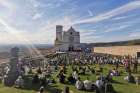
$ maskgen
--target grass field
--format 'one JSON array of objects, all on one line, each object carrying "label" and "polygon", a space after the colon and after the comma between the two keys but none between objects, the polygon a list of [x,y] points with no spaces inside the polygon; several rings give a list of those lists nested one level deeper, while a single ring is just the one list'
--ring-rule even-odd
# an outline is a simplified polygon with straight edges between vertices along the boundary
[{"label": "grass field", "polygon": [[[124,72],[123,68],[120,68],[121,72],[122,70],[121,76],[117,77],[113,77],[113,78],[116,82],[117,83],[113,83],[113,85],[114,89],[118,92],[116,93],[140,93],[140,84],[138,87],[136,84],[132,84],[128,83],[125,81],[124,82],[124,78],[127,74]],[[26,84],[24,89],[17,89],[13,87],[6,87],[1,84],[0,85],[0,93],[37,93],[37,91],[39,88],[39,86],[37,85],[32,85],[31,82],[31,77],[29,76],[27,77],[26,78]],[[71,90],[75,93],[92,93],[94,92],[81,91],[77,90],[74,85],[64,84],[62,84],[58,83],[54,84],[53,84],[46,87],[46,92],[44,93],[61,93],[61,92],[63,89],[65,85],[69,86],[70,87],[70,91]],[[87,72],[87,74],[83,76],[83,75],[80,76],[82,80],[85,80],[88,76],[90,80],[95,81],[96,81],[96,76],[93,74],[88,74]],[[106,65],[104,68],[104,74],[106,74],[108,70],[109,69],[114,68],[110,65]],[[69,75],[72,71],[71,67],[69,66],[67,70],[67,75]],[[53,74],[53,78],[55,78],[56,80],[57,81],[57,77],[56,77],[58,72],[56,72]],[[139,71],[138,74],[132,74],[135,75],[133,76],[140,75],[140,70]],[[98,67],[97,65],[96,67]],[[139,68],[140,69],[140,66]]]}]

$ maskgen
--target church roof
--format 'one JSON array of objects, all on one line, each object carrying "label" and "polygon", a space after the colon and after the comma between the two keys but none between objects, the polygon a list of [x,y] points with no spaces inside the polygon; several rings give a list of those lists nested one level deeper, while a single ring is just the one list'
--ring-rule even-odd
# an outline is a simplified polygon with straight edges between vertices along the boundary
[{"label": "church roof", "polygon": [[74,28],[73,29],[72,25],[68,31],[72,31],[76,32]]}]

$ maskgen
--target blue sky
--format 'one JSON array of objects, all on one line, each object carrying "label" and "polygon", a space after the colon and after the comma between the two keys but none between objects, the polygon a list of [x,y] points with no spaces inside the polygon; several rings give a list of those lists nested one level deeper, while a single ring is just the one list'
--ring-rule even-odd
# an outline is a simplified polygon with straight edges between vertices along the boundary
[{"label": "blue sky", "polygon": [[52,44],[54,43],[55,35],[55,26],[58,25],[62,25],[64,26],[64,30],[66,30],[71,26],[73,26],[76,30],[80,32],[81,36],[81,42],[91,43],[98,42],[99,42],[121,41],[140,38],[140,0],[0,0],[0,43],[3,44],[13,44],[20,43],[24,44],[29,43]]}]

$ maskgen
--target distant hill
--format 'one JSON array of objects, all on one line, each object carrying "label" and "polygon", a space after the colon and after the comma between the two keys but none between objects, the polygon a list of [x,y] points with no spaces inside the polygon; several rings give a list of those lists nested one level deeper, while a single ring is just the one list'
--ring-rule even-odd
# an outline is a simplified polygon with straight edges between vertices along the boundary
[{"label": "distant hill", "polygon": [[54,46],[50,44],[35,44],[31,45],[27,44],[0,44],[0,52],[10,52],[10,49],[14,47],[19,47],[21,49],[26,49],[30,47],[41,48],[50,48]]},{"label": "distant hill", "polygon": [[140,45],[140,39],[136,39],[134,40],[123,41],[113,42],[108,42],[94,43],[90,43],[89,45],[93,47],[94,46],[98,47],[103,46],[123,46],[136,45]]},{"label": "distant hill", "polygon": [[0,52],[0,59],[6,59],[10,57],[10,53],[6,52]]}]

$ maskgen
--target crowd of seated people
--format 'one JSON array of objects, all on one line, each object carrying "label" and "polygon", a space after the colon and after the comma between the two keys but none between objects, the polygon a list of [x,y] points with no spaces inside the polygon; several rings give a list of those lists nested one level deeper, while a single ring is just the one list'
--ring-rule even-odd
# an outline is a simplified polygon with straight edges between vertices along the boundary
[{"label": "crowd of seated people", "polygon": [[[81,71],[80,71],[82,68],[82,67],[78,67],[80,68],[79,69],[74,67],[76,69],[72,69],[74,70],[72,74],[70,74],[67,78],[66,74],[64,74],[62,70],[59,72],[58,76],[59,82],[64,84],[69,83],[73,85],[75,85],[75,87],[77,90],[86,91],[92,91],[90,92],[95,91],[97,93],[104,93],[104,91],[113,91],[111,92],[109,93],[115,93],[114,90],[113,85],[112,87],[111,81],[112,77],[111,79],[107,74],[107,76],[103,76],[102,74],[98,77],[96,81],[91,81],[88,77],[84,80],[81,80],[80,75],[81,75]],[[87,73],[88,71],[88,73],[91,71],[86,70],[85,69],[83,73]],[[111,87],[113,89],[110,89]],[[87,67],[83,67],[84,68],[85,68]],[[89,69],[90,70],[88,67],[87,68]],[[108,88],[109,86],[110,88]]]},{"label": "crowd of seated people", "polygon": [[[84,91],[95,91],[97,93],[115,93],[115,91],[112,85],[113,77],[116,76],[120,76],[120,73],[118,69],[114,68],[111,70],[109,70],[107,75],[103,76],[103,74],[101,71],[96,81],[92,81],[87,77],[85,80],[81,80],[80,75],[86,75],[88,73],[92,74],[90,73],[97,75],[95,74],[96,70],[93,66],[93,68],[87,66],[83,67],[79,66],[71,67],[73,68],[72,73],[67,76],[67,69],[64,65],[63,67],[59,67],[61,68],[57,76],[60,83],[66,84],[68,83],[72,85],[75,85],[75,87],[77,90]],[[124,79],[130,83],[136,83],[138,86],[140,83],[140,78],[138,77],[135,78],[131,73],[128,73],[128,77],[127,75]],[[37,78],[39,78],[37,74],[35,74],[33,82],[35,81],[39,81],[39,79]],[[63,93],[70,93],[67,91],[70,91],[69,88],[65,88],[65,92],[64,90]],[[41,86],[43,86],[44,88],[43,80],[40,81],[42,81]],[[38,71],[38,73],[42,73],[43,75],[43,72]],[[72,91],[71,93],[73,93]],[[95,71],[92,71],[93,70]]]},{"label": "crowd of seated people", "polygon": [[[56,61],[54,62],[56,63],[50,63],[53,64],[56,68],[58,72],[59,67],[60,69],[60,70],[57,76],[60,83],[64,84],[68,83],[74,85],[76,89],[80,90],[89,91],[95,91],[98,93],[103,93],[103,91],[113,91],[109,93],[114,93],[114,87],[113,89],[112,83],[114,75],[115,76],[120,76],[121,74],[119,70],[121,64],[125,70],[128,74],[128,76],[124,77],[124,80],[128,81],[128,83],[136,83],[138,86],[140,83],[140,76],[133,76],[133,73],[137,73],[138,67],[138,60],[137,62],[136,58],[126,57],[120,57],[104,55],[105,56],[97,55],[86,55],[83,57],[79,57],[79,55],[78,55],[74,57],[80,60],[72,61],[74,63],[64,64],[61,61],[60,63]],[[49,84],[56,82],[55,81],[54,79],[50,79],[47,77],[51,76],[52,72],[51,67],[53,65],[49,65],[44,69],[43,70],[40,66],[36,71],[36,73],[34,73],[32,81],[33,84],[40,84],[40,93],[44,93],[42,92],[48,83]],[[95,74],[95,76],[99,75],[99,77],[95,80],[97,81],[91,81],[88,77],[84,80],[80,78],[81,74],[83,76],[85,76],[89,74]],[[110,64],[114,67],[113,69],[108,71],[107,75],[104,76],[102,75],[104,71],[104,65],[106,65],[107,64],[111,65]],[[24,81],[22,77],[20,77],[16,80],[15,85],[18,87],[23,87],[24,85]],[[72,72],[67,77],[67,66],[70,66],[68,65],[72,66]],[[70,90],[67,87],[64,93],[67,93],[67,90]],[[93,64],[97,64],[100,66],[96,68],[97,67]],[[88,65],[93,65],[96,67],[90,66]],[[131,69],[133,69],[133,72],[131,72]],[[81,59],[84,58],[85,60]]]}]

